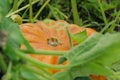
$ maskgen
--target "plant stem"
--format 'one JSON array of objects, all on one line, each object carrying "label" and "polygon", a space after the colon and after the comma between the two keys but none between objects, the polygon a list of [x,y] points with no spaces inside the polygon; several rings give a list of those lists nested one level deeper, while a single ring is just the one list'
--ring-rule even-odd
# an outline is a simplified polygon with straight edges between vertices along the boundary
[{"label": "plant stem", "polygon": [[17,10],[18,6],[17,5],[18,0],[14,0],[13,7],[13,11]]},{"label": "plant stem", "polygon": [[32,0],[29,0],[30,7],[29,10],[29,15],[30,17],[29,18],[30,22],[33,22],[32,15],[33,15],[32,6]]},{"label": "plant stem", "polygon": [[35,73],[47,79],[48,80],[56,80],[50,76],[52,75],[45,74],[47,73],[43,71],[42,71],[41,67],[40,69],[26,65],[23,65],[23,68],[30,70],[30,71]]},{"label": "plant stem", "polygon": [[7,70],[7,66],[5,62],[1,53],[0,54],[0,69],[4,74]]},{"label": "plant stem", "polygon": [[67,27],[66,28],[66,29],[69,39],[70,48],[74,47],[73,46],[72,42],[71,35]]},{"label": "plant stem", "polygon": [[11,80],[11,73],[12,65],[11,61],[10,61],[8,66],[6,74],[2,77],[2,80]]},{"label": "plant stem", "polygon": [[115,22],[113,21],[111,22],[109,22],[100,32],[100,33],[104,33],[109,27],[111,25]]},{"label": "plant stem", "polygon": [[24,19],[24,17],[25,17],[27,12],[29,9],[30,8],[27,8],[22,15],[22,19]]},{"label": "plant stem", "polygon": [[24,44],[28,50],[33,51],[34,49],[33,48],[29,43],[22,35],[23,34],[18,35],[22,37],[20,38],[22,42],[22,44]]},{"label": "plant stem", "polygon": [[55,69],[62,69],[70,67],[67,65],[53,65],[44,63],[38,60],[33,58],[26,54],[18,50],[15,50],[16,54],[20,57],[30,62],[38,67],[40,67],[41,69],[41,67]]},{"label": "plant stem", "polygon": [[81,25],[80,22],[80,21],[77,9],[77,5],[76,2],[77,4],[76,0],[71,0],[72,10],[74,21],[75,24],[80,25]]},{"label": "plant stem", "polygon": [[[10,17],[10,16],[19,12],[29,7],[31,5],[29,4],[25,6],[11,13],[6,15],[6,17]],[[32,5],[38,2],[40,0],[34,0],[32,3]]]},{"label": "plant stem", "polygon": [[57,21],[59,18],[56,14],[55,9],[54,11],[53,5],[52,7],[49,3],[48,5],[49,9],[50,9],[52,14]]},{"label": "plant stem", "polygon": [[49,4],[48,5],[48,6],[53,14],[53,16],[57,19],[59,19],[55,13],[56,12],[57,12],[67,20],[68,18],[68,16],[67,16],[58,9]]},{"label": "plant stem", "polygon": [[21,50],[22,52],[27,53],[37,54],[44,55],[53,55],[62,56],[68,52],[66,51],[57,51],[45,50],[30,50],[32,51],[28,50]]},{"label": "plant stem", "polygon": [[102,3],[100,1],[102,0],[97,0],[98,2],[98,4],[100,8],[102,15],[104,21],[105,27],[108,23],[106,17],[104,10],[102,6]]},{"label": "plant stem", "polygon": [[117,14],[115,19],[113,23],[108,30],[109,32],[114,30],[115,26],[115,25],[117,21],[120,17],[120,10]]},{"label": "plant stem", "polygon": [[67,16],[62,12],[58,9],[54,7],[55,10],[67,20],[68,18],[68,16]]},{"label": "plant stem", "polygon": [[51,0],[47,0],[39,10],[33,19],[33,20],[37,20],[36,19],[40,14],[45,7],[50,1]]},{"label": "plant stem", "polygon": [[[120,11],[117,13],[115,20],[112,21],[106,25],[101,31],[101,33],[104,33],[106,31],[106,32],[110,32],[114,30],[115,27],[115,24],[119,18],[120,15]],[[111,26],[110,26],[111,25]],[[109,27],[110,27],[110,28]],[[109,28],[109,29],[108,29]]]}]

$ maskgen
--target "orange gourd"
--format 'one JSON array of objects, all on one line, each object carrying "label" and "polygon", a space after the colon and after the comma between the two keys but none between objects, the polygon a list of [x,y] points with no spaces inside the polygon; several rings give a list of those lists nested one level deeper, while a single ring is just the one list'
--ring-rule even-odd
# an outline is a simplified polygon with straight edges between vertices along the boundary
[{"label": "orange gourd", "polygon": [[[39,21],[36,23],[27,23],[20,25],[20,27],[21,31],[24,36],[29,42],[33,48],[37,49],[48,50],[63,51],[69,50],[70,48],[69,42],[69,38],[65,28],[64,26],[66,25],[68,26],[68,30],[73,34],[77,33],[81,31],[86,30],[87,34],[87,36],[89,36],[96,32],[96,31],[90,28],[86,28],[80,27],[74,24],[70,24],[63,20],[53,21],[55,20],[51,20],[47,22]],[[53,64],[53,65],[58,63],[58,58],[60,57],[56,56],[40,55],[31,54],[32,57],[41,61],[45,63],[52,64]],[[53,73],[57,71],[51,70]],[[24,48],[23,44],[21,47]],[[76,43],[75,41],[75,44],[73,43],[74,46]]]},{"label": "orange gourd", "polygon": [[91,74],[90,76],[92,80],[107,80],[105,76],[101,75],[95,76],[97,75]]}]

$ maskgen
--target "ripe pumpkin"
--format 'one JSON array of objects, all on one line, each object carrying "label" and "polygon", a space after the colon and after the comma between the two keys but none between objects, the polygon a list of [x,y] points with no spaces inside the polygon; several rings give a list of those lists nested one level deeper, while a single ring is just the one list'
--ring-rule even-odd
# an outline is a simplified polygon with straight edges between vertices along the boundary
[{"label": "ripe pumpkin", "polygon": [[[83,28],[78,26],[74,24],[70,24],[63,20],[59,20],[55,21],[54,20],[51,20],[47,21],[39,21],[36,23],[29,23],[21,24],[20,27],[21,31],[24,36],[29,42],[33,48],[38,49],[47,50],[64,51],[69,50],[70,48],[69,42],[69,38],[65,28],[64,25],[67,25],[68,26],[68,30],[73,34],[77,33],[81,31],[86,30],[87,34],[87,36],[89,36],[96,32],[96,31],[90,28]],[[56,56],[40,55],[31,54],[32,57],[41,61],[45,63],[51,64],[55,65],[53,64],[58,64],[58,58],[60,57]],[[54,70],[51,70],[53,73],[57,71]],[[74,41],[73,44],[74,46],[76,43],[76,41],[74,45]],[[23,48],[24,48],[23,44],[22,47]]]}]

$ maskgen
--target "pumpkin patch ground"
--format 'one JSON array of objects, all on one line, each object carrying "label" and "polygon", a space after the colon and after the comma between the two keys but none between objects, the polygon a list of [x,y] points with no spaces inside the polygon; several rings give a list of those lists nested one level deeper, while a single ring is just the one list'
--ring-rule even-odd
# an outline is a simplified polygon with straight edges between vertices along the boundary
[{"label": "pumpkin patch ground", "polygon": [[82,0],[84,1],[78,0],[0,0],[0,80],[120,80],[120,40],[120,35],[119,31],[120,23],[120,0]]}]

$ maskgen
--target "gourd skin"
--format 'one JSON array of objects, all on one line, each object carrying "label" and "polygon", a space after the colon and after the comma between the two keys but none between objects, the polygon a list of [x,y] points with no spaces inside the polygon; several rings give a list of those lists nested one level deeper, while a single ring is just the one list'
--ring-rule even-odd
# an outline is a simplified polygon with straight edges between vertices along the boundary
[{"label": "gourd skin", "polygon": [[[66,51],[70,49],[69,40],[69,39],[68,35],[64,26],[67,25],[68,29],[70,32],[70,33],[74,34],[84,30],[86,30],[87,34],[87,36],[89,36],[96,32],[96,31],[90,28],[83,28],[78,26],[74,24],[70,24],[63,20],[53,21],[55,20],[51,20],[47,23],[42,21],[38,21],[37,23],[28,23],[22,24],[20,25],[20,29],[23,35],[28,41],[30,44],[34,49],[47,50],[63,51]],[[58,63],[58,58],[59,58],[58,56],[44,55],[39,55],[31,54],[29,55],[36,59],[37,59],[45,63],[52,64],[53,64],[53,65]],[[52,37],[53,41],[53,43],[48,42],[48,39],[51,39]],[[76,45],[76,42],[73,41],[73,45]],[[21,48],[25,48],[23,44],[21,47]],[[57,43],[59,40],[60,42],[61,43]],[[52,71],[53,73],[57,71]],[[56,43],[54,41],[58,41]],[[55,43],[55,45],[53,44]]]}]

